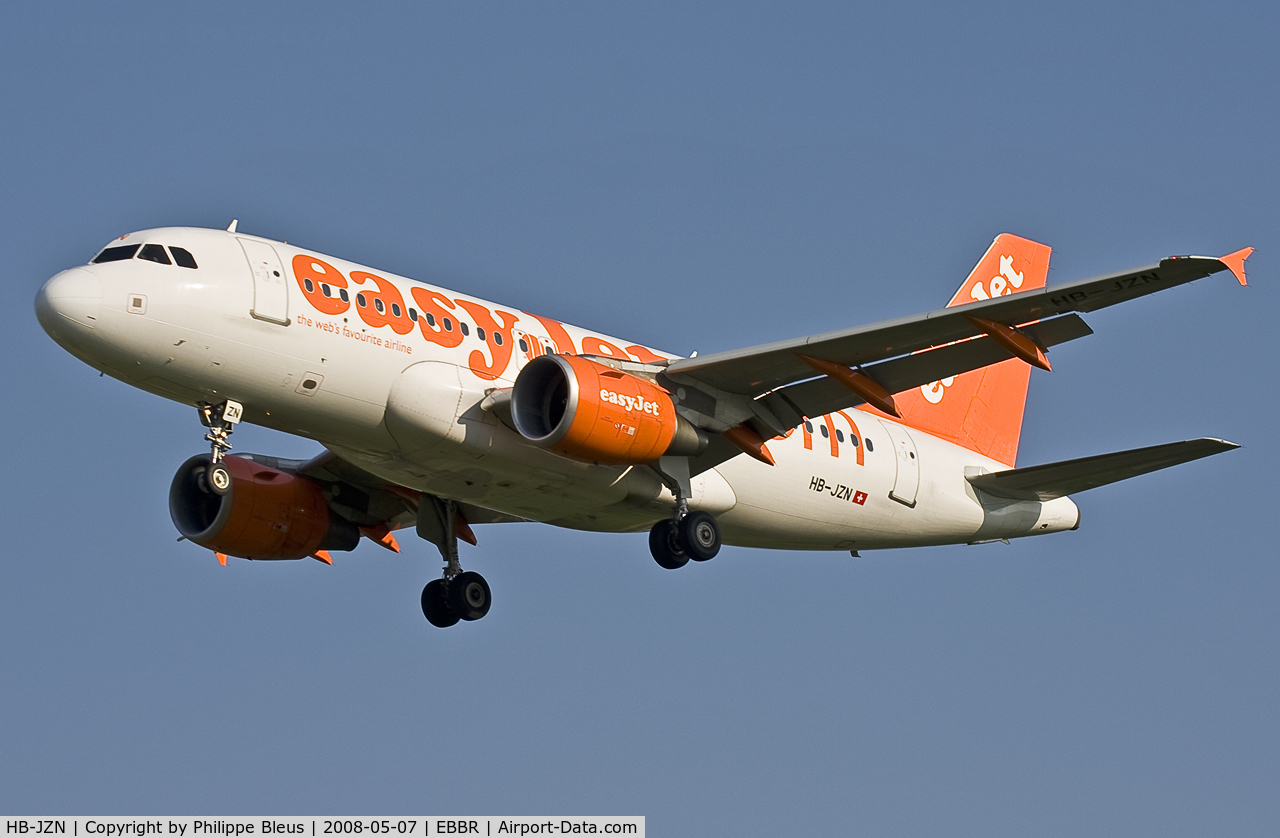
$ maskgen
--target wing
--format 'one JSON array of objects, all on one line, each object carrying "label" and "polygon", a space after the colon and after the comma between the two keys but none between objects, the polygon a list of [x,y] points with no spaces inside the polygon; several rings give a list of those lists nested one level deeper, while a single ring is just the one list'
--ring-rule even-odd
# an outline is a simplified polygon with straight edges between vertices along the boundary
[{"label": "wing", "polygon": [[683,375],[724,391],[755,395],[813,376],[813,369],[796,356],[803,354],[851,367],[863,365],[984,334],[969,318],[1016,326],[1072,312],[1090,312],[1230,269],[1243,279],[1243,271],[1232,266],[1237,254],[1220,258],[1187,256],[1166,258],[1156,265],[953,307],[881,323],[672,362],[668,367],[668,375]]},{"label": "wing", "polygon": [[989,494],[1016,500],[1047,501],[1237,448],[1237,444],[1218,439],[1202,438],[1036,466],[966,477],[973,486]]},{"label": "wing", "polygon": [[[1221,257],[1174,256],[1146,267],[1000,297],[865,326],[671,362],[658,377],[677,396],[679,409],[703,428],[722,432],[746,423],[764,439],[796,426],[803,418],[869,402],[879,408],[877,398],[1014,357],[1048,368],[1043,349],[1092,333],[1076,313],[1093,311],[1229,270],[1245,285],[1243,263],[1252,247]],[[849,367],[858,367],[857,375],[849,376]]]}]

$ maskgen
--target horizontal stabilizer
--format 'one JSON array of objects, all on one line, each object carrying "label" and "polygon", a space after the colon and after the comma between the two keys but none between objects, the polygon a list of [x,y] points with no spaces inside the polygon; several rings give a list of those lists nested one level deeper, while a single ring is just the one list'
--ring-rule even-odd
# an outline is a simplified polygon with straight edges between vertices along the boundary
[{"label": "horizontal stabilizer", "polygon": [[966,477],[974,487],[992,495],[1018,500],[1047,501],[1238,448],[1237,444],[1218,439],[1201,438],[1036,466]]}]

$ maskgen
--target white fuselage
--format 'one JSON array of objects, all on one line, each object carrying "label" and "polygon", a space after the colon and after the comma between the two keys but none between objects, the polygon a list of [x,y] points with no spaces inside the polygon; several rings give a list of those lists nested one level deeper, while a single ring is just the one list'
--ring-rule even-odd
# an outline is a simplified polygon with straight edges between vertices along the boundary
[{"label": "white fuselage", "polygon": [[[652,469],[580,463],[535,447],[481,406],[488,392],[510,387],[530,356],[546,352],[600,355],[650,362],[675,356],[278,242],[232,232],[166,227],[130,234],[112,245],[154,243],[189,250],[198,269],[133,259],[73,268],[49,279],[36,301],[42,325],[61,345],[92,366],[134,386],[189,404],[234,399],[244,404],[246,421],[310,438],[391,483],[555,525],[603,531],[641,531],[670,514],[674,498]],[[767,443],[775,467],[741,455],[693,478],[691,506],[715,514],[728,544],[789,549],[864,549],[981,541],[1072,529],[1079,513],[1067,497],[1044,503],[980,497],[964,476],[1008,467],[966,449],[863,410],[846,410]],[[313,280],[310,296],[294,268],[299,256],[305,265],[336,270],[348,288]],[[357,304],[362,291],[385,309]],[[398,296],[393,326],[390,301]]]}]

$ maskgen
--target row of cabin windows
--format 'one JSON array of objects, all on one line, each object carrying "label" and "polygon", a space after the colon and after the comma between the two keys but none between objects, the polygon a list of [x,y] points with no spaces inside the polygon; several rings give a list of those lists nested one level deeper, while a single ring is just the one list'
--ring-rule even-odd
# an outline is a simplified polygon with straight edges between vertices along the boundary
[{"label": "row of cabin windows", "polygon": [[107,247],[92,260],[90,264],[96,264],[137,259],[168,265],[176,264],[185,268],[194,269],[198,267],[194,258],[188,250],[180,247],[170,246],[167,252],[164,245],[149,243],[141,245],[136,244]]},{"label": "row of cabin windows", "polygon": [[[328,283],[320,283],[321,294],[330,298],[337,296],[344,302],[349,302],[349,294],[345,288],[334,289]],[[407,312],[410,320],[416,322],[423,316],[430,327],[435,328],[438,322],[431,312],[421,316],[415,308],[410,307]],[[454,321],[446,316],[441,319],[441,327],[447,332],[452,332],[455,327]],[[380,314],[386,314],[387,305],[379,298],[374,298],[373,308]],[[357,305],[362,308],[368,307],[368,301],[364,293],[359,293],[356,297]],[[392,316],[398,318],[403,315],[399,303],[392,303],[390,307]],[[470,328],[466,322],[458,321],[457,326],[464,336],[470,336]],[[495,345],[501,346],[504,342],[503,334],[495,331],[491,336]],[[304,278],[304,287],[308,293],[314,293],[315,283],[309,278]],[[477,335],[483,342],[489,339],[485,329],[477,327]],[[334,294],[335,289],[338,293]]]},{"label": "row of cabin windows", "polygon": [[[830,433],[825,422],[818,426],[818,429],[824,438],[830,438]],[[837,428],[835,432],[838,444],[845,442],[845,432],[841,429]],[[859,446],[860,442],[857,436],[850,432],[849,440],[855,448]],[[807,432],[811,434],[814,432],[814,425],[808,420],[804,420],[804,426]],[[864,437],[862,441],[866,443],[866,449],[869,453],[875,449],[870,439]]]}]

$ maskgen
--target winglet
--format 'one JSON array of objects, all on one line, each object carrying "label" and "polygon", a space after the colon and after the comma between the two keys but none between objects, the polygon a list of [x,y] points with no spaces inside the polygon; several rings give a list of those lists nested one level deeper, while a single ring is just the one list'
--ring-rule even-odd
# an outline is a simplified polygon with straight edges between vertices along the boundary
[{"label": "winglet", "polygon": [[1250,247],[1245,248],[1224,256],[1219,257],[1219,261],[1229,269],[1242,286],[1247,286],[1246,278],[1244,268],[1244,262],[1253,253],[1254,248]]},{"label": "winglet", "polygon": [[222,566],[227,566],[227,554],[219,552],[215,552],[216,557]]},{"label": "winglet", "polygon": [[333,562],[331,557],[327,550],[319,550],[312,554],[311,557],[328,565],[332,566]]}]

